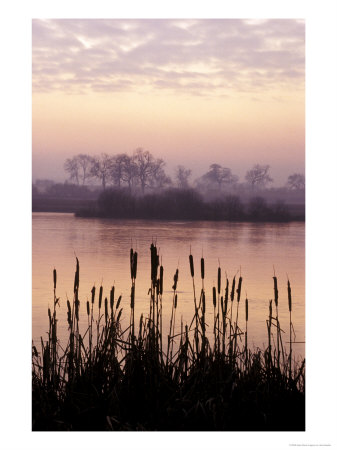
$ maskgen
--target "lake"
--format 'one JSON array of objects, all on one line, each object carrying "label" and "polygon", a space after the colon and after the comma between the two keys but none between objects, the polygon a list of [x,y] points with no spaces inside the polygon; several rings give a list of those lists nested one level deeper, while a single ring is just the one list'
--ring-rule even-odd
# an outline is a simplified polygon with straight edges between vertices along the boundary
[{"label": "lake", "polygon": [[267,347],[267,325],[269,300],[274,298],[273,281],[274,270],[278,279],[280,324],[283,331],[282,338],[284,343],[288,342],[289,320],[287,293],[287,276],[291,284],[293,304],[292,318],[298,343],[292,346],[297,355],[304,357],[305,325],[305,226],[304,222],[271,223],[196,222],[94,219],[78,218],[72,214],[52,213],[32,213],[32,253],[33,269],[32,292],[32,338],[36,341],[45,336],[48,329],[48,306],[53,307],[53,269],[57,269],[57,295],[60,299],[60,308],[57,308],[59,334],[62,340],[67,334],[66,303],[67,297],[72,303],[76,255],[80,264],[80,279],[79,298],[81,302],[81,322],[86,330],[86,311],[85,302],[91,298],[91,287],[103,285],[103,297],[109,297],[110,286],[115,285],[116,296],[122,295],[124,322],[128,323],[130,299],[130,246],[138,252],[138,264],[135,309],[137,320],[141,313],[147,314],[149,310],[150,264],[150,244],[156,242],[164,269],[163,316],[167,322],[171,312],[173,275],[179,267],[177,319],[182,317],[184,322],[190,320],[194,311],[192,279],[190,275],[189,260],[190,248],[194,258],[196,292],[199,299],[201,286],[200,267],[200,257],[205,257],[205,283],[207,320],[211,330],[213,322],[212,288],[217,282],[217,271],[220,263],[222,271],[222,288],[227,274],[231,286],[232,277],[242,275],[242,292],[239,310],[239,323],[244,329],[244,300],[247,294],[249,305],[248,338],[250,346]]}]

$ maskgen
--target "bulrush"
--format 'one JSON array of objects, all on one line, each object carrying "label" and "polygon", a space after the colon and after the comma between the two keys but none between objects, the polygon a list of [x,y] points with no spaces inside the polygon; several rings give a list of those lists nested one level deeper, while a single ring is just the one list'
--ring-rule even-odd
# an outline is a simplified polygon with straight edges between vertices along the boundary
[{"label": "bulrush", "polygon": [[216,289],[214,286],[212,291],[213,295],[213,305],[215,309],[216,306]]},{"label": "bulrush", "polygon": [[193,279],[194,275],[194,268],[193,257],[191,253],[189,256],[190,270],[191,276]]},{"label": "bulrush", "polygon": [[116,308],[117,311],[119,307],[122,299],[122,296],[120,295],[117,301]]},{"label": "bulrush", "polygon": [[231,298],[231,302],[235,301],[234,300],[235,290],[235,286],[236,280],[234,275],[232,282],[232,286],[230,298]]},{"label": "bulrush", "polygon": [[130,255],[130,261],[131,279],[134,280],[135,280],[137,275],[137,262],[138,256],[137,252],[133,252],[132,248],[131,250]]},{"label": "bulrush", "polygon": [[[103,286],[99,289],[98,308],[94,308],[95,286],[91,290],[91,296],[83,306],[89,319],[79,322],[79,263],[76,257],[73,304],[67,299],[68,342],[63,345],[58,338],[56,311],[48,308],[49,331],[41,342],[41,351],[32,345],[33,376],[32,380],[33,430],[68,431],[144,430],[183,431],[248,431],[255,430],[304,431],[305,400],[304,396],[305,376],[305,361],[295,363],[292,357],[291,288],[288,280],[288,304],[290,316],[290,354],[280,362],[278,356],[278,345],[282,345],[278,321],[273,315],[273,303],[278,304],[277,284],[274,276],[274,299],[269,301],[269,317],[267,312],[268,348],[248,349],[248,299],[246,293],[244,318],[245,328],[238,324],[238,312],[243,278],[239,277],[236,292],[234,276],[230,293],[228,276],[221,296],[221,271],[219,266],[217,283],[211,288],[214,311],[214,328],[208,328],[206,321],[206,302],[204,285],[201,289],[199,306],[195,307],[194,315],[188,323],[181,318],[179,330],[175,331],[178,295],[177,296],[178,268],[174,274],[171,313],[170,318],[163,314],[162,301],[164,268],[159,263],[157,248],[151,244],[151,315],[146,316],[141,313],[139,324],[134,320],[136,296],[135,284],[137,252],[130,251],[131,285],[130,305],[124,307],[130,314],[130,325],[126,322],[121,305],[122,295],[115,301],[115,286],[110,289],[110,316],[108,312],[108,296],[104,297],[104,321],[101,314]],[[278,342],[274,342],[272,330],[276,320],[278,328]],[[232,314],[235,292],[237,293],[236,318],[232,322]],[[194,279],[193,258],[190,254],[190,271]],[[192,297],[189,303],[185,300],[182,308],[192,307]],[[167,331],[167,347],[163,342],[163,330]],[[205,274],[203,261],[201,267],[202,281]],[[56,277],[53,271],[53,285],[56,289]],[[256,396],[258,386],[258,401],[249,401]],[[246,403],[250,407],[247,415]],[[166,322],[162,328],[163,317]]]},{"label": "bulrush", "polygon": [[101,309],[102,303],[103,291],[103,287],[101,284],[99,291],[99,309]]},{"label": "bulrush", "polygon": [[177,268],[174,276],[174,282],[172,288],[175,291],[177,289],[177,285],[178,279],[179,271]]},{"label": "bulrush", "polygon": [[290,313],[292,310],[292,301],[291,292],[291,288],[289,280],[287,282],[288,301],[288,307]]},{"label": "bulrush", "polygon": [[114,302],[115,290],[115,286],[112,286],[110,292],[110,307],[112,313],[113,311]]},{"label": "bulrush", "polygon": [[160,270],[159,287],[159,294],[162,295],[163,293],[163,277],[164,269],[162,265],[160,266]]},{"label": "bulrush", "polygon": [[53,274],[53,278],[54,290],[56,289],[57,275],[56,269],[54,267]]},{"label": "bulrush", "polygon": [[79,286],[79,261],[77,257],[76,258],[76,268],[74,282],[74,293],[78,290]]},{"label": "bulrush", "polygon": [[241,275],[239,278],[237,292],[237,300],[238,302],[240,301],[241,293],[242,279]]},{"label": "bulrush", "polygon": [[275,306],[278,307],[278,292],[277,277],[275,276],[273,276],[274,288],[274,296]]}]

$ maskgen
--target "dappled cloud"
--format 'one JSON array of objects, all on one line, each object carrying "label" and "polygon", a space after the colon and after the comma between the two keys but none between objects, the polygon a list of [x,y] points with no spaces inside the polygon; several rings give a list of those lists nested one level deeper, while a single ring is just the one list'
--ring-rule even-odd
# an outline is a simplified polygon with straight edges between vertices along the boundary
[{"label": "dappled cloud", "polygon": [[232,95],[237,92],[258,94],[262,90],[277,91],[284,88],[296,90],[304,88],[304,23],[300,20],[244,20],[234,19],[172,20],[160,19],[156,20],[76,19],[41,20],[36,18],[33,22],[33,92],[38,93],[62,92],[77,94],[92,92],[129,92],[146,93],[155,90],[194,95]]}]

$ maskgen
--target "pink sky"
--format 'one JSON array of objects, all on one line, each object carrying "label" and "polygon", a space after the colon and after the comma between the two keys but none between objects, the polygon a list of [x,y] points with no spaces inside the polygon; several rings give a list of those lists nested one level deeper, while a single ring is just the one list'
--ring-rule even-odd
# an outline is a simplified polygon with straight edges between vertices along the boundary
[{"label": "pink sky", "polygon": [[242,180],[246,171],[255,163],[270,164],[275,186],[284,184],[288,175],[294,172],[304,172],[305,131],[304,50],[305,28],[304,21],[287,19],[267,20],[233,20],[225,19],[205,20],[95,20],[68,20],[33,20],[33,178],[52,178],[63,181],[66,176],[63,170],[64,159],[79,153],[89,154],[131,152],[140,146],[166,161],[168,173],[179,163],[192,168],[194,178],[205,172],[210,164],[217,163],[231,168]]}]

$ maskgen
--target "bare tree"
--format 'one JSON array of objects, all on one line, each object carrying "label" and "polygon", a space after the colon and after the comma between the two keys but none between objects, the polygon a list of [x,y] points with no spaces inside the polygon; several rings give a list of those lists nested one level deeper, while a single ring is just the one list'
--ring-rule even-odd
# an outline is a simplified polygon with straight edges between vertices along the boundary
[{"label": "bare tree", "polygon": [[92,176],[100,180],[102,184],[103,190],[105,190],[108,182],[111,181],[112,176],[111,175],[111,170],[113,162],[113,161],[112,157],[105,153],[102,153],[100,157],[98,157],[94,158],[94,159],[91,171]]},{"label": "bare tree", "polygon": [[125,158],[129,158],[127,154],[123,153],[122,154],[118,154],[112,157],[111,160],[111,164],[110,171],[111,179],[114,185],[120,188],[123,181],[123,174],[125,162]]},{"label": "bare tree", "polygon": [[215,186],[220,190],[221,190],[223,186],[232,186],[237,183],[238,179],[236,175],[232,174],[231,169],[222,166],[215,163],[209,166],[209,171],[202,176],[202,177],[197,180],[197,184],[201,187],[211,188]]},{"label": "bare tree", "polygon": [[145,191],[145,188],[149,186],[153,187],[157,186],[160,187],[159,184],[162,186],[168,183],[168,177],[166,177],[163,167],[165,164],[162,159],[155,159],[151,153],[147,151],[145,151],[141,148],[137,148],[133,156],[134,163],[136,164],[137,170],[137,176],[143,195]]},{"label": "bare tree", "polygon": [[134,156],[129,156],[125,154],[123,159],[122,174],[122,181],[126,183],[128,185],[130,192],[137,182],[138,167],[137,166]]},{"label": "bare tree", "polygon": [[178,165],[176,168],[175,173],[175,177],[177,184],[178,188],[184,189],[189,187],[189,178],[191,175],[191,170],[186,168],[182,165]]},{"label": "bare tree", "polygon": [[164,172],[163,166],[166,164],[161,160],[157,160],[157,162],[160,161],[162,163],[154,164],[152,176],[150,179],[149,187],[150,186],[153,188],[157,188],[161,189],[172,185],[172,181],[170,177],[166,175],[165,170]]},{"label": "bare tree", "polygon": [[69,173],[69,178],[71,181],[75,181],[78,186],[79,184],[79,167],[77,163],[75,156],[74,158],[69,158],[65,161],[64,166],[65,171]]},{"label": "bare tree", "polygon": [[86,154],[78,154],[72,158],[68,158],[65,162],[64,167],[65,171],[69,173],[70,177],[70,180],[75,181],[78,185],[80,184],[85,185],[86,181],[91,177],[92,172],[91,172],[94,161],[92,157]]},{"label": "bare tree", "polygon": [[270,166],[268,165],[261,165],[257,164],[253,166],[253,168],[246,173],[245,178],[247,182],[252,188],[253,190],[257,188],[265,188],[268,184],[272,182],[274,180],[270,177],[269,172]]},{"label": "bare tree", "polygon": [[286,186],[287,187],[292,190],[304,190],[305,186],[305,177],[303,174],[295,173],[289,176],[287,181]]}]

